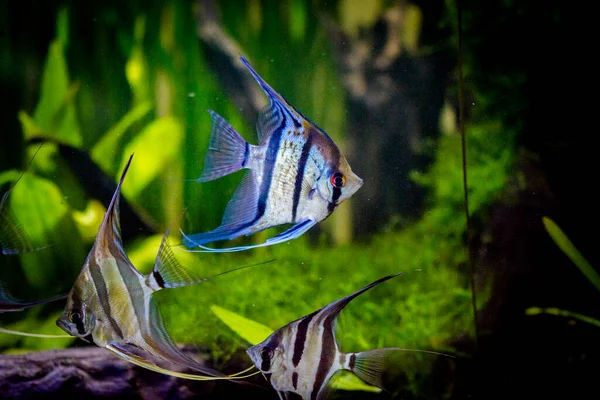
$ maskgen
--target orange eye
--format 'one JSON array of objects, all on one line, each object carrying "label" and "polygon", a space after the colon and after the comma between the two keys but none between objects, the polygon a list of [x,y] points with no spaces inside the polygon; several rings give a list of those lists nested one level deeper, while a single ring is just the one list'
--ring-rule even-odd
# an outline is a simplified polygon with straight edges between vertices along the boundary
[{"label": "orange eye", "polygon": [[338,171],[331,175],[330,180],[331,184],[336,188],[340,188],[344,186],[346,182],[346,179],[344,175]]}]

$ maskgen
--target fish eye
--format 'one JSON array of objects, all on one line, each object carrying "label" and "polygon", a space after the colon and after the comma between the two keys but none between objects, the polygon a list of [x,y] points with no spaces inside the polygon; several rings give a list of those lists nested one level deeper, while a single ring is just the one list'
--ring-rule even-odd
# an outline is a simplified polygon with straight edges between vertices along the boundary
[{"label": "fish eye", "polygon": [[338,172],[333,173],[330,178],[330,182],[334,188],[340,188],[344,186],[346,182],[346,178],[341,172],[337,171]]},{"label": "fish eye", "polygon": [[261,357],[263,360],[267,359],[271,359],[273,357],[274,351],[272,348],[268,348],[266,347],[261,350]]},{"label": "fish eye", "polygon": [[83,319],[82,314],[81,312],[77,311],[70,311],[68,315],[68,317],[69,321],[76,324],[81,323]]}]

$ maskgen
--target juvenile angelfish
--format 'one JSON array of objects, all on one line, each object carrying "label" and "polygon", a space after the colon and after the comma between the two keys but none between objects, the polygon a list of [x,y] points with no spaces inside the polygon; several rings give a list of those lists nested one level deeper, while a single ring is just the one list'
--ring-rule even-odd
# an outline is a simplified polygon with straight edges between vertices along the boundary
[{"label": "juvenile angelfish", "polygon": [[[212,231],[184,236],[184,243],[189,249],[199,247],[209,251],[226,252],[245,250],[249,248],[272,245],[297,238],[317,223],[327,218],[341,202],[351,197],[363,185],[363,180],[353,173],[346,159],[332,139],[320,128],[307,119],[258,75],[245,58],[241,56],[241,61],[248,69],[267,96],[270,103],[259,115],[256,129],[260,145],[252,145],[246,142],[228,122],[211,110],[213,125],[209,147],[205,160],[203,173],[197,181],[204,182],[214,180],[244,168],[249,169],[227,206],[220,226]],[[220,249],[212,249],[202,246],[207,243],[247,236],[265,229],[284,224],[294,224],[291,228],[261,244]]]},{"label": "juvenile angelfish", "polygon": [[[306,400],[325,399],[328,392],[327,383],[336,372],[342,369],[351,371],[366,383],[382,388],[383,361],[390,352],[409,350],[398,348],[387,348],[355,353],[344,353],[340,351],[335,336],[335,327],[336,319],[341,310],[353,299],[366,291],[383,282],[401,274],[397,273],[382,278],[348,296],[334,302],[319,310],[286,325],[273,333],[263,342],[248,349],[247,353],[256,367],[262,372],[282,399],[292,392]],[[428,353],[441,354],[433,352],[422,351]]]},{"label": "juvenile angelfish", "polygon": [[132,155],[124,169],[119,183],[101,224],[94,244],[68,296],[66,306],[62,315],[56,321],[57,325],[71,335],[93,342],[98,346],[106,348],[118,356],[153,370],[157,370],[154,364],[146,363],[137,356],[129,346],[135,347],[165,360],[187,366],[209,376],[217,376],[222,374],[201,365],[180,351],[171,338],[166,329],[161,315],[152,294],[163,288],[171,288],[189,285],[208,279],[196,279],[178,263],[166,241],[168,232],[164,236],[152,271],[147,277],[138,272],[126,255],[122,244],[119,216],[119,203],[120,189],[132,159]]}]

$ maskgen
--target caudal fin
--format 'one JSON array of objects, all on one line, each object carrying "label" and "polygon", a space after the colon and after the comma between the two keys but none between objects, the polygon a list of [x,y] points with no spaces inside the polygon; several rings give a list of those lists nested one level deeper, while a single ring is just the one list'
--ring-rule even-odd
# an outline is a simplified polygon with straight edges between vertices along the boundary
[{"label": "caudal fin", "polygon": [[347,368],[368,384],[382,388],[382,377],[384,369],[384,363],[386,356],[397,349],[377,349],[358,353],[354,353],[349,355]]},{"label": "caudal fin", "polygon": [[209,146],[205,159],[203,172],[198,181],[203,182],[214,180],[232,173],[244,168],[250,152],[250,146],[230,124],[223,118],[213,111],[208,111],[211,115],[213,123]]},{"label": "caudal fin", "polygon": [[349,370],[356,374],[362,380],[371,385],[383,388],[382,378],[384,371],[384,364],[387,357],[396,352],[407,352],[405,351],[424,353],[449,357],[454,359],[454,356],[448,354],[425,350],[398,348],[382,348],[363,352],[348,354],[346,358],[346,364],[344,368]]}]

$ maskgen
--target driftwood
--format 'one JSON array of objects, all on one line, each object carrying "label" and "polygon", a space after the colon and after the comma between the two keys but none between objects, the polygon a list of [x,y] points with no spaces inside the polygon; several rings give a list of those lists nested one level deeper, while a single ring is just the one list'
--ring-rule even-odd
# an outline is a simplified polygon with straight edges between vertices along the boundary
[{"label": "driftwood", "polygon": [[[154,372],[138,367],[111,354],[107,350],[95,347],[81,347],[59,350],[53,350],[22,355],[0,355],[0,399],[76,398],[85,399],[97,398],[154,400],[155,399],[185,399],[196,398],[211,399],[248,397],[252,398],[277,399],[275,393],[268,389],[261,376],[248,380],[254,384],[223,381],[213,382],[202,382],[176,378]],[[169,368],[176,371],[184,371],[181,367],[171,364]],[[240,365],[235,368],[243,369],[248,366]]]}]

